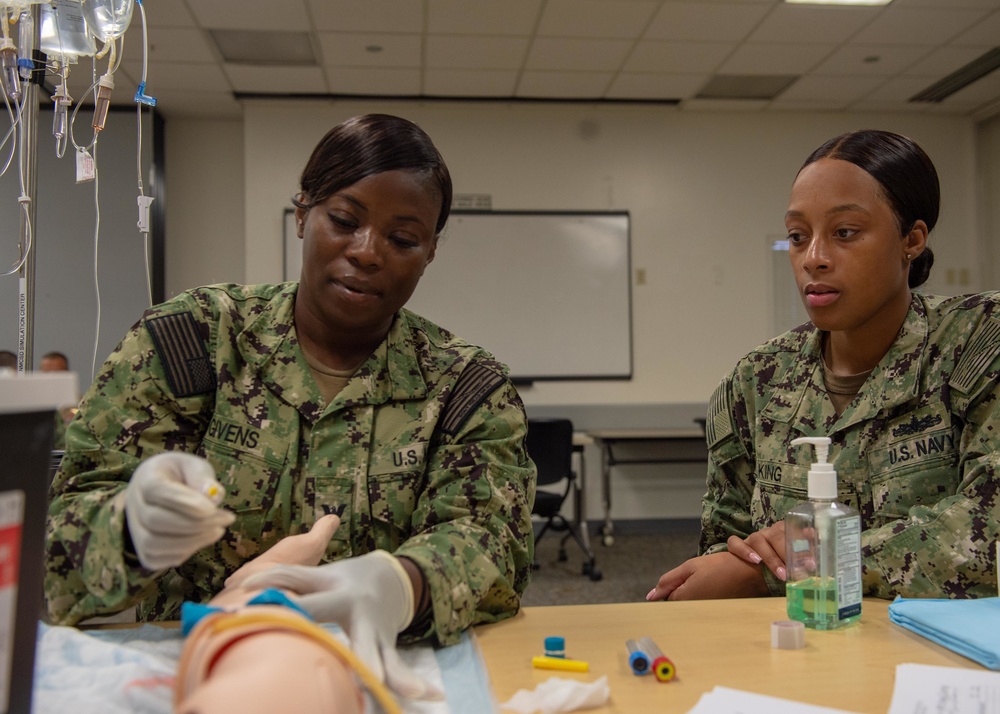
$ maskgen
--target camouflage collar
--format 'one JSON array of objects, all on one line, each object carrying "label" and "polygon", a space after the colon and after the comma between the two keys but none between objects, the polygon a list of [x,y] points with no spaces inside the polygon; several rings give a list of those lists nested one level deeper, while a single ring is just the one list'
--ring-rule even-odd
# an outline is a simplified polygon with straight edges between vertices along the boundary
[{"label": "camouflage collar", "polygon": [[[321,396],[313,380],[304,376],[309,374],[309,368],[298,345],[294,323],[294,302],[298,283],[289,283],[278,292],[256,316],[247,319],[243,330],[236,338],[237,347],[247,364],[252,365],[265,386],[314,422],[323,413]],[[403,314],[397,314],[388,335],[357,371],[351,380],[329,407],[334,408],[381,404],[389,401],[422,398],[428,391],[414,347],[409,322]]]},{"label": "camouflage collar", "polygon": [[[921,376],[921,356],[925,349],[929,333],[926,308],[921,297],[915,294],[896,340],[868,378],[857,397],[836,421],[832,406],[826,398],[822,372],[822,331],[814,328],[802,335],[799,357],[790,373],[774,386],[770,400],[764,410],[767,416],[781,422],[802,425],[803,430],[820,433],[843,429],[860,422],[874,418],[885,405],[904,403],[916,397]],[[801,388],[808,383],[810,388]]]}]

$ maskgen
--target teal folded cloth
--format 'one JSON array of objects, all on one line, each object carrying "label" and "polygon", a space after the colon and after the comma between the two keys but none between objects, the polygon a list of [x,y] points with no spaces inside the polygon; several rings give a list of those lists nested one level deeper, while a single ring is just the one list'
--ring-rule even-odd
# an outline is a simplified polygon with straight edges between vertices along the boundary
[{"label": "teal folded cloth", "polygon": [[1000,597],[958,600],[937,599],[898,598],[889,606],[889,616],[891,621],[931,640],[992,670],[1000,670]]}]

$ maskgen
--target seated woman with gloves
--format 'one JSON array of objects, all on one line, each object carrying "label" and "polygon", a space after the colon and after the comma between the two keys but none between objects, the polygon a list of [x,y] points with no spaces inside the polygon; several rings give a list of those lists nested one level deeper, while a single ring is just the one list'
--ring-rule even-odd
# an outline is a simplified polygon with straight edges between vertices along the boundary
[{"label": "seated woman with gloves", "polygon": [[[241,565],[333,512],[342,519],[318,566],[290,586],[315,618],[337,620],[350,633],[356,653],[398,692],[419,695],[424,687],[384,660],[393,656],[396,640],[453,644],[468,626],[513,616],[529,579],[533,548],[530,514],[536,474],[525,448],[526,418],[523,405],[503,366],[491,354],[403,308],[435,253],[450,210],[452,186],[444,161],[425,132],[404,118],[368,114],[339,123],[316,146],[302,174],[295,215],[304,255],[300,281],[275,285],[219,285],[192,289],[147,311],[102,366],[67,431],[65,456],[52,484],[46,543],[46,602],[50,621],[65,625],[135,607],[138,620],[178,620],[182,601],[207,602]],[[404,584],[413,604],[389,597],[387,583]]]}]

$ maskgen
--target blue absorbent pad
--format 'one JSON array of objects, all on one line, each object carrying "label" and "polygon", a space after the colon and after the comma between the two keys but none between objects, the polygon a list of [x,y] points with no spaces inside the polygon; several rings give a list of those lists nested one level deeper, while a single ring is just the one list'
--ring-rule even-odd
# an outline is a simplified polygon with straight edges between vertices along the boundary
[{"label": "blue absorbent pad", "polygon": [[[85,630],[39,623],[37,642],[32,714],[171,714],[174,676],[183,645],[181,630],[148,624],[118,629]],[[444,690],[447,701],[427,702],[400,701],[406,714],[447,714],[451,712],[491,714],[497,711],[485,666],[473,636],[467,631],[458,644],[437,650],[427,644],[399,648],[400,656],[414,671]],[[323,624],[332,634],[343,639],[343,633],[338,626]],[[381,711],[369,701],[368,712]]]},{"label": "blue absorbent pad", "polygon": [[927,638],[992,670],[1000,670],[1000,639],[997,635],[1000,630],[1000,598],[988,598],[959,600],[943,599],[898,598],[889,606],[889,616],[891,621]]}]

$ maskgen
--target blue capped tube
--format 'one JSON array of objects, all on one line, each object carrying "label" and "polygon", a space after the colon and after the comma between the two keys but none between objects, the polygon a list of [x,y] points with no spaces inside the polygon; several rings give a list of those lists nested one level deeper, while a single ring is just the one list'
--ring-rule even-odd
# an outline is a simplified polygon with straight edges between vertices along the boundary
[{"label": "blue capped tube", "polygon": [[649,674],[651,670],[649,657],[640,647],[636,640],[631,639],[626,641],[626,646],[629,653],[628,663],[634,675],[639,676]]}]

